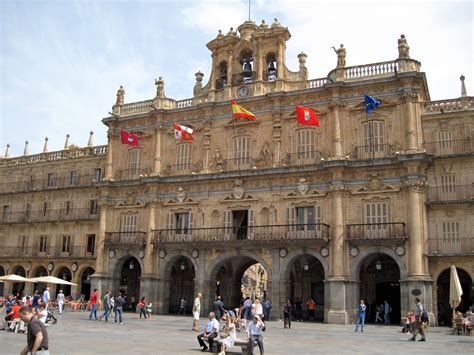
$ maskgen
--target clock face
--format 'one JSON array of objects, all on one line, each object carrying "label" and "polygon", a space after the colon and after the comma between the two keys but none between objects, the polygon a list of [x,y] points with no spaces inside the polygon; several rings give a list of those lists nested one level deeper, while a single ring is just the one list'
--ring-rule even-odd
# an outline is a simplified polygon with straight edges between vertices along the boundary
[{"label": "clock face", "polygon": [[250,90],[247,86],[243,86],[239,88],[237,93],[238,97],[246,97],[250,94]]}]

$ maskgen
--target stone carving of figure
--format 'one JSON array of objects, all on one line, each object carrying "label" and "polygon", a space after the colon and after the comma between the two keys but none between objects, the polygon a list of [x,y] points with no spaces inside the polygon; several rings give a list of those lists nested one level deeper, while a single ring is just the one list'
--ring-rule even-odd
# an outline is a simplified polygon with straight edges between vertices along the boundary
[{"label": "stone carving of figure", "polygon": [[277,18],[274,18],[274,22],[272,23],[272,27],[279,27],[281,26]]},{"label": "stone carving of figure", "polygon": [[227,32],[226,36],[234,36],[236,35],[236,31],[234,31],[233,27],[230,27],[230,29],[228,33]]},{"label": "stone carving of figure", "polygon": [[261,28],[267,28],[270,27],[266,24],[265,20],[262,20],[261,24],[258,26]]},{"label": "stone carving of figure", "polygon": [[217,38],[223,37],[224,36],[222,32],[222,30],[218,30],[218,33]]},{"label": "stone carving of figure", "polygon": [[345,67],[346,63],[346,50],[343,45],[344,44],[340,44],[340,48],[336,50],[335,46],[334,48],[333,46],[332,48],[335,52],[337,55],[337,68]]},{"label": "stone carving of figure", "polygon": [[117,95],[116,104],[117,105],[123,105],[124,103],[125,90],[124,90],[122,85],[121,85],[117,92],[116,97]]},{"label": "stone carving of figure", "polygon": [[407,43],[407,41],[404,34],[401,34],[400,39],[398,39],[398,44],[399,58],[410,58],[409,53],[409,47]]},{"label": "stone carving of figure", "polygon": [[224,160],[221,154],[219,149],[216,149],[211,161],[210,165],[211,169],[215,169],[217,171],[222,171],[223,169]]},{"label": "stone carving of figure", "polygon": [[165,98],[164,87],[164,81],[160,75],[159,80],[155,79],[155,85],[157,86],[156,97],[159,98]]},{"label": "stone carving of figure", "polygon": [[262,150],[260,152],[259,156],[257,159],[257,164],[260,166],[265,166],[271,164],[273,160],[273,155],[271,151],[270,150],[270,145],[268,141],[263,142]]}]

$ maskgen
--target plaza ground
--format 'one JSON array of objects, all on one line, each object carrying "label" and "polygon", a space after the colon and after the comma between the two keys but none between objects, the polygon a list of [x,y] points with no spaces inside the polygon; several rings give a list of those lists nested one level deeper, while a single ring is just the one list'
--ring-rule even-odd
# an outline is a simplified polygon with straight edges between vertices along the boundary
[{"label": "plaza ground", "polygon": [[[48,329],[50,340],[50,350],[52,355],[61,354],[68,355],[85,354],[199,354],[200,350],[195,333],[191,331],[192,320],[190,316],[160,316],[154,315],[151,321],[138,320],[138,314],[125,313],[123,326],[113,322],[88,321],[88,313],[82,312],[63,313],[56,325],[52,325]],[[367,325],[364,333],[354,333],[354,326],[299,322],[292,322],[292,329],[283,329],[283,322],[271,320],[268,324],[264,339],[265,347],[265,354],[351,354],[355,353],[374,354],[405,354],[416,353],[445,354],[449,352],[455,354],[472,354],[474,347],[474,336],[449,336],[449,329],[443,327],[431,328],[427,334],[427,342],[408,342],[408,335],[402,334],[400,326]],[[26,343],[26,335],[0,331],[0,354],[19,354]],[[205,319],[200,318],[200,330],[204,327]],[[259,354],[258,349],[254,354]]]}]

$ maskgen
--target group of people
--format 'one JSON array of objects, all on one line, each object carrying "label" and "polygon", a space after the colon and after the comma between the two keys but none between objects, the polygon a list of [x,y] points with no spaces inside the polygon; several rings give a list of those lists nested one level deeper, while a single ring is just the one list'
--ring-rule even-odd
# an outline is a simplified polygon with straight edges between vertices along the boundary
[{"label": "group of people", "polygon": [[[284,305],[283,310],[284,328],[291,329],[291,320],[293,316],[296,321],[303,321],[303,303],[301,299],[297,298],[293,304],[289,298]],[[313,298],[309,297],[306,302],[307,312],[307,319],[312,322],[315,318],[315,311],[316,303]]]}]

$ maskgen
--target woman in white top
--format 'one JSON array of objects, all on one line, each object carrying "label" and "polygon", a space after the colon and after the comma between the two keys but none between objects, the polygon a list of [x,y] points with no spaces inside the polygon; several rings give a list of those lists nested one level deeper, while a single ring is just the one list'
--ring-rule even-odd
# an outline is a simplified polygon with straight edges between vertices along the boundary
[{"label": "woman in white top", "polygon": [[263,307],[259,299],[257,298],[255,301],[255,314],[259,316],[261,320],[262,318],[263,320]]},{"label": "woman in white top", "polygon": [[226,351],[226,349],[234,346],[235,339],[237,339],[235,322],[236,318],[227,316],[227,322],[222,331],[228,334],[226,337],[217,339],[218,342],[221,346],[221,350],[218,355],[225,355]]}]

